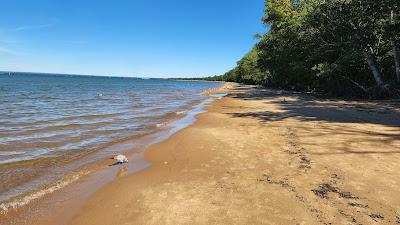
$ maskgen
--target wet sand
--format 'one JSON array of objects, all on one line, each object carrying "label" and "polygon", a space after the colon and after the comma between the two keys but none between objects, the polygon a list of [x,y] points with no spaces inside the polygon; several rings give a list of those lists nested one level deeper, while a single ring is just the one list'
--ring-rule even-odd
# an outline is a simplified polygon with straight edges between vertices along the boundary
[{"label": "wet sand", "polygon": [[400,117],[399,102],[356,102],[320,99],[295,93],[260,89],[249,86],[230,87],[229,95],[206,107],[208,112],[197,116],[197,122],[189,127],[180,131],[164,142],[153,145],[146,151],[145,158],[154,165],[145,170],[117,179],[99,189],[69,221],[70,225],[153,224],[400,224]]}]

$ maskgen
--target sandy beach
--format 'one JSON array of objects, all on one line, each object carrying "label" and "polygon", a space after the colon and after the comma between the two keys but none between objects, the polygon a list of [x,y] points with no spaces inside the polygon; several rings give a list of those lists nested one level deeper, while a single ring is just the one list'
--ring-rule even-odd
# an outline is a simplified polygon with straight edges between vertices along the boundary
[{"label": "sandy beach", "polygon": [[140,1],[3,1],[0,25],[0,225],[400,225],[400,31],[400,0],[375,1],[339,0],[284,0],[234,1],[230,0]]},{"label": "sandy beach", "polygon": [[237,86],[227,85],[229,95],[206,107],[208,112],[198,116],[195,124],[177,133],[167,140],[150,147],[144,157],[154,165],[137,173],[119,178],[103,187],[88,200],[68,224],[74,225],[129,224],[400,224],[400,218],[400,123],[399,102],[365,102],[326,100],[295,93],[256,88],[251,86]]}]

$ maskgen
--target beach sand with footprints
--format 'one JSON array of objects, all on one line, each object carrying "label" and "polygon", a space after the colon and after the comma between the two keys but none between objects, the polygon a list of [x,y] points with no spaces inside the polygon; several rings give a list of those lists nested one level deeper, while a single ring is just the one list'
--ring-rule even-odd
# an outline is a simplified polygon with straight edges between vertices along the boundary
[{"label": "beach sand with footprints", "polygon": [[399,103],[391,101],[372,101],[366,102],[327,100],[297,93],[255,88],[254,86],[229,85],[228,89],[229,95],[206,107],[208,112],[198,116],[195,124],[177,133],[164,142],[151,146],[145,156],[154,166],[129,176],[123,177],[103,187],[86,202],[69,224],[235,224],[400,224],[400,118]]}]

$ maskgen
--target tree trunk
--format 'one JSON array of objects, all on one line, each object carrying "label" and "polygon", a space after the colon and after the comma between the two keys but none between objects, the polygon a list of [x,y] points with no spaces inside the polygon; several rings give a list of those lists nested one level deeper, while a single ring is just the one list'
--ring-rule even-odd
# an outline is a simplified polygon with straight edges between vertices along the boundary
[{"label": "tree trunk", "polygon": [[376,82],[377,86],[382,87],[383,87],[383,83],[384,84],[382,80],[381,75],[377,66],[373,58],[368,52],[368,50],[364,50],[363,53],[364,57],[367,62],[370,69],[373,75]]},{"label": "tree trunk", "polygon": [[[399,83],[400,81],[400,68],[399,59],[397,53],[397,48],[396,43],[393,37],[392,36],[392,40],[393,50],[392,48],[394,60],[395,66],[396,78]],[[394,12],[392,9],[390,19],[391,24],[394,24]]]},{"label": "tree trunk", "polygon": [[400,66],[397,50],[397,48],[394,42],[393,44],[393,52],[395,67],[397,81],[400,82]]}]

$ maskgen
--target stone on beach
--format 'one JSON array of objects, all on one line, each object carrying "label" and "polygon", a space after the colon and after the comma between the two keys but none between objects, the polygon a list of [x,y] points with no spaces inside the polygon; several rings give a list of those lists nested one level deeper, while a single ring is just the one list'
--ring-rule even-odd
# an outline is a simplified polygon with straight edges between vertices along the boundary
[{"label": "stone on beach", "polygon": [[112,158],[114,159],[118,162],[116,163],[127,163],[129,162],[127,157],[124,155],[118,155]]}]

